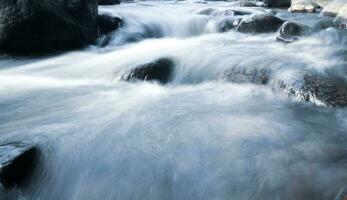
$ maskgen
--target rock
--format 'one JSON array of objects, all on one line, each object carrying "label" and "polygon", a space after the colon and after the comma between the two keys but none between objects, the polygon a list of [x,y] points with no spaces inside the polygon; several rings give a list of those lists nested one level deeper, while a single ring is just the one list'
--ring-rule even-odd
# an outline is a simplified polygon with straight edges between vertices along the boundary
[{"label": "rock", "polygon": [[153,81],[157,81],[164,84],[169,82],[172,78],[172,74],[174,69],[174,63],[171,59],[167,58],[161,58],[152,62],[141,65],[134,68],[127,74],[123,77],[124,80],[131,81],[136,80]]},{"label": "rock", "polygon": [[298,40],[299,38],[304,36],[308,36],[312,33],[312,29],[310,27],[303,24],[298,23],[294,22],[285,22],[281,27],[277,35],[276,39],[279,41],[285,42],[288,43]]},{"label": "rock", "polygon": [[347,107],[347,82],[342,78],[321,75],[311,72],[300,72],[297,74],[283,76],[283,75],[278,76],[278,72],[274,71],[270,68],[264,67],[241,67],[237,66],[228,70],[221,76],[223,80],[235,83],[250,83],[260,85],[266,85],[272,88],[273,90],[285,93],[290,97],[292,97],[301,102],[311,102],[315,104],[324,105],[335,107]]},{"label": "rock", "polygon": [[101,14],[103,15],[99,15],[97,19],[98,29],[98,31],[99,35],[103,34],[107,34],[115,30],[116,30],[122,26],[122,20],[121,18],[117,16],[113,16],[106,14]]},{"label": "rock", "polygon": [[116,5],[121,3],[121,0],[98,0],[98,5]]},{"label": "rock", "polygon": [[313,2],[310,0],[292,0],[291,6],[288,10],[290,11],[288,12],[299,12],[310,13],[314,13],[318,5]]},{"label": "rock", "polygon": [[294,81],[290,82],[282,80],[277,80],[272,84],[273,88],[278,89],[278,88],[286,92],[288,96],[293,97],[299,101],[310,102],[317,104],[322,104],[334,107],[347,107],[347,84],[344,80],[340,80],[336,78],[328,78],[313,74],[305,74],[300,78]]},{"label": "rock", "polygon": [[271,7],[290,7],[291,3],[291,1],[289,0],[263,0],[263,2],[264,2],[266,6]]},{"label": "rock", "polygon": [[226,81],[228,81],[236,83],[251,83],[256,84],[263,85],[267,84],[270,78],[271,72],[272,71],[268,68],[258,68],[252,67],[244,68],[234,67],[226,72],[223,77]]},{"label": "rock", "polygon": [[38,163],[40,155],[40,150],[36,147],[23,143],[11,143],[3,145],[0,145],[0,183],[6,188],[8,188],[16,186],[20,187],[25,185],[30,179]]},{"label": "rock", "polygon": [[65,50],[83,47],[94,42],[97,35],[97,29],[96,22],[98,13],[96,0],[11,0],[2,0],[0,4],[0,51],[7,53],[23,54],[46,53],[59,50]]},{"label": "rock", "polygon": [[274,32],[278,30],[284,22],[283,20],[272,15],[264,14],[256,14],[242,20],[237,27],[236,30],[243,33],[263,33]]}]

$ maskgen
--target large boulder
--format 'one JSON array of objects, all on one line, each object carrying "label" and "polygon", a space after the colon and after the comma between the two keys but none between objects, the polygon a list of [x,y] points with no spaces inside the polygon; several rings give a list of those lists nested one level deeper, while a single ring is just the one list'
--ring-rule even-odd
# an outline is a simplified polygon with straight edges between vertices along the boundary
[{"label": "large boulder", "polygon": [[40,156],[40,150],[36,147],[24,143],[18,142],[16,143],[11,143],[3,145],[0,145],[0,184],[6,188],[15,187],[13,186],[19,187],[23,186],[30,181],[31,176],[32,176],[34,171],[37,166]]},{"label": "large boulder", "polygon": [[22,54],[45,53],[60,50],[64,50],[83,47],[94,42],[97,36],[97,26],[96,24],[98,12],[97,5],[97,0],[2,0],[0,3],[0,51],[5,52]]},{"label": "large boulder", "polygon": [[312,28],[311,28],[308,26],[300,23],[294,22],[285,22],[281,27],[278,32],[276,39],[283,42],[289,43],[297,40],[301,37],[309,36],[312,32]]},{"label": "large boulder", "polygon": [[154,61],[144,64],[137,66],[130,71],[130,72],[123,76],[123,79],[129,81],[139,80],[150,81],[157,81],[161,83],[167,83],[172,79],[172,75],[174,70],[174,63],[171,59],[167,58],[161,58]]},{"label": "large boulder", "polygon": [[254,14],[256,15],[252,15],[249,17],[245,18],[240,22],[236,28],[237,31],[244,33],[263,33],[276,32],[281,26],[284,22],[283,20],[279,18],[272,15],[266,14]]}]

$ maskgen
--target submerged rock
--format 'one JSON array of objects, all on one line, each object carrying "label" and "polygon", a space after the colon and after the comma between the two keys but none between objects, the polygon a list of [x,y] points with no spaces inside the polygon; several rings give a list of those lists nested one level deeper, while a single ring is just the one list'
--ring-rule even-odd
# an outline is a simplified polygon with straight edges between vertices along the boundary
[{"label": "submerged rock", "polygon": [[299,37],[308,36],[312,33],[312,29],[310,27],[300,23],[292,22],[285,22],[281,27],[276,38],[278,41],[282,41],[288,43],[295,41],[299,39]]},{"label": "submerged rock", "polygon": [[40,155],[40,150],[36,147],[23,143],[8,143],[10,144],[0,145],[0,183],[6,188],[17,186],[19,187],[23,186],[29,182],[32,175],[38,163]]},{"label": "submerged rock", "polygon": [[99,15],[97,19],[98,27],[98,31],[99,35],[103,34],[107,34],[115,30],[116,30],[122,26],[122,20],[121,18],[117,16],[113,16],[106,14],[101,14],[103,15]]},{"label": "submerged rock", "polygon": [[283,20],[279,18],[272,15],[266,14],[256,14],[242,20],[237,27],[236,30],[243,33],[261,33],[276,32],[281,26],[284,22]]},{"label": "submerged rock", "polygon": [[121,3],[121,0],[98,0],[98,5],[116,5]]},{"label": "submerged rock", "polygon": [[59,50],[64,50],[83,47],[94,42],[97,35],[96,21],[98,12],[96,0],[42,0],[38,1],[28,0],[8,0],[4,1],[0,1],[0,51],[7,53],[25,54],[40,53],[46,53]]},{"label": "submerged rock", "polygon": [[264,85],[268,83],[271,74],[271,70],[268,68],[257,68],[253,67],[243,68],[235,67],[225,72],[223,79],[224,78],[227,82],[228,81],[236,83],[252,83],[262,85]]},{"label": "submerged rock", "polygon": [[172,74],[174,69],[174,63],[171,59],[167,58],[161,58],[152,62],[141,65],[134,68],[127,74],[123,77],[124,80],[131,81],[137,80],[152,81],[157,81],[164,84],[164,83],[168,83],[172,78]]}]

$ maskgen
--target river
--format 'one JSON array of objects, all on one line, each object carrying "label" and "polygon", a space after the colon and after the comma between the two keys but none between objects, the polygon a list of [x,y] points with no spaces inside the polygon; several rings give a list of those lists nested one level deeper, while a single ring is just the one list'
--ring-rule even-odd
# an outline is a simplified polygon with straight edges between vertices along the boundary
[{"label": "river", "polygon": [[[32,184],[26,190],[14,189],[1,194],[5,199],[32,200],[198,200],[294,199],[298,200],[317,199],[341,199],[347,192],[347,109],[335,108],[318,101],[305,102],[282,91],[275,85],[276,79],[294,83],[302,73],[312,73],[347,80],[347,35],[345,31],[329,28],[290,44],[276,42],[276,33],[258,34],[247,34],[230,31],[222,31],[221,25],[226,16],[204,14],[209,8],[223,12],[230,7],[230,2],[178,1],[138,1],[114,6],[100,6],[100,13],[114,13],[124,19],[124,26],[112,34],[107,45],[93,45],[81,50],[37,58],[27,58],[2,55],[0,62],[0,143],[15,141],[29,141],[40,146],[43,152],[43,158]],[[133,67],[162,57],[171,58],[175,64],[174,74],[171,82],[165,85],[154,82],[125,82],[121,77]],[[269,85],[227,81],[225,71],[234,67],[247,70],[268,68],[272,71]],[[296,20],[315,26],[325,21],[317,14],[290,14],[283,10],[277,10],[277,15],[283,19]],[[261,8],[242,8],[261,13],[274,11]]]}]

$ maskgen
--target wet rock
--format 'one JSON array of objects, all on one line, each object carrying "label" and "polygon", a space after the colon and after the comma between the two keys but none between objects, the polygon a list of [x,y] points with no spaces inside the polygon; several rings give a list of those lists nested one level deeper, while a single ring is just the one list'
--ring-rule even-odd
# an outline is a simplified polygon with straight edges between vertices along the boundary
[{"label": "wet rock", "polygon": [[250,83],[260,85],[266,85],[272,88],[273,90],[286,93],[289,96],[301,102],[311,102],[315,104],[324,105],[335,107],[347,107],[347,82],[341,78],[324,76],[315,73],[305,72],[288,77],[288,75],[280,76],[272,71],[271,68],[257,67],[233,67],[222,74],[222,79],[229,82],[238,83]]},{"label": "wet rock", "polygon": [[101,14],[103,15],[99,15],[97,19],[98,27],[98,31],[99,35],[103,34],[107,34],[115,30],[116,30],[122,26],[122,20],[120,17],[116,16],[114,16],[106,14]]},{"label": "wet rock", "polygon": [[121,3],[121,0],[98,0],[98,5],[116,5]]},{"label": "wet rock", "polygon": [[237,26],[236,30],[243,33],[263,33],[274,32],[278,30],[284,22],[283,20],[279,18],[272,15],[264,14],[256,14],[242,20],[238,26]]},{"label": "wet rock", "polygon": [[139,80],[150,81],[157,81],[164,84],[169,82],[172,78],[172,74],[174,69],[174,63],[171,59],[167,58],[161,58],[152,62],[141,65],[134,68],[127,74],[123,77],[124,80],[129,81]]},{"label": "wet rock", "polygon": [[291,1],[289,0],[263,0],[263,2],[264,2],[266,6],[271,7],[290,7],[291,3]]},{"label": "wet rock", "polygon": [[271,70],[268,68],[258,68],[252,67],[244,68],[234,67],[226,72],[224,75],[224,79],[231,82],[236,83],[252,83],[256,84],[263,85],[267,84],[269,80],[271,74]]},{"label": "wet rock", "polygon": [[308,74],[304,74],[301,79],[297,79],[291,82],[280,80],[275,81],[272,85],[274,88],[278,88],[286,92],[289,96],[294,98],[300,101],[307,102],[311,102],[317,104],[322,104],[334,107],[347,107],[347,84],[344,80],[340,80],[336,78],[333,79],[331,78],[322,77],[318,75]]},{"label": "wet rock", "polygon": [[97,0],[42,0],[38,1],[34,0],[8,0],[4,1],[0,1],[0,51],[7,53],[24,54],[43,53],[47,53],[60,50],[65,50],[83,47],[94,42],[97,36],[97,28],[96,24],[98,11],[97,8]]},{"label": "wet rock", "polygon": [[6,188],[14,187],[15,186],[20,187],[24,186],[29,182],[38,163],[40,155],[40,150],[36,147],[23,143],[8,143],[10,144],[0,145],[0,183]]},{"label": "wet rock", "polygon": [[301,37],[308,36],[311,34],[312,30],[310,27],[300,23],[292,22],[285,22],[281,27],[277,35],[276,40],[288,43],[298,40]]}]

